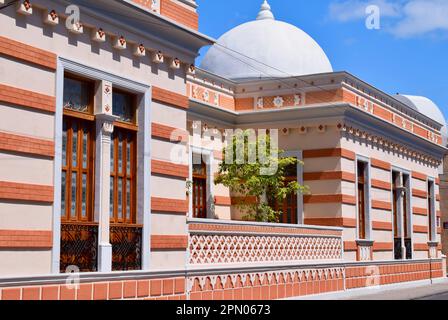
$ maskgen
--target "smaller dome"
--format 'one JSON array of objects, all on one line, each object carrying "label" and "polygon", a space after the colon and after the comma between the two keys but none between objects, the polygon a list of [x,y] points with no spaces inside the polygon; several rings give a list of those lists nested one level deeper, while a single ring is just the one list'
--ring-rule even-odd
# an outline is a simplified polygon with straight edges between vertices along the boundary
[{"label": "smaller dome", "polygon": [[417,111],[426,116],[438,122],[443,125],[441,132],[443,140],[443,145],[446,146],[448,142],[448,128],[446,120],[440,108],[431,100],[425,97],[420,96],[404,95],[399,94],[394,97],[401,102],[402,102],[412,109]]}]

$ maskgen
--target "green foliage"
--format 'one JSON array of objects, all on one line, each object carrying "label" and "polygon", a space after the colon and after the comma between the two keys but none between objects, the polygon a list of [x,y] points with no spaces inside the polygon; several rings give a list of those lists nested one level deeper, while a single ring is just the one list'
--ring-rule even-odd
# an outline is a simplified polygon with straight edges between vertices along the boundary
[{"label": "green foliage", "polygon": [[[233,158],[233,161],[224,161],[220,164],[218,174],[215,180],[215,184],[221,184],[229,188],[231,192],[241,196],[244,200],[240,201],[237,205],[245,214],[244,219],[262,222],[278,222],[282,212],[273,210],[269,204],[269,198],[282,202],[291,194],[297,194],[306,191],[306,187],[300,185],[295,181],[287,182],[286,177],[287,169],[298,164],[298,159],[291,157],[281,157],[284,151],[274,147],[271,148],[271,140],[269,135],[260,135],[256,138],[249,129],[238,135],[233,136],[232,143],[223,149],[224,159]],[[264,171],[269,171],[268,168],[276,168],[269,174],[260,174]],[[245,156],[238,158],[245,161],[238,161],[237,151],[241,151],[240,154]],[[227,157],[227,152],[231,152],[230,156]],[[304,165],[300,161],[299,165]],[[255,161],[248,161],[251,159]]]}]

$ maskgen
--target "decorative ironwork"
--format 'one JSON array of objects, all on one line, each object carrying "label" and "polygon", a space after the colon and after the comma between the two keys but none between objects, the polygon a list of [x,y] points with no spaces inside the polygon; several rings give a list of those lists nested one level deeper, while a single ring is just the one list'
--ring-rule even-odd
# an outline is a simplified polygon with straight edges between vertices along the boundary
[{"label": "decorative ironwork", "polygon": [[110,229],[110,239],[112,246],[112,267],[113,271],[141,270],[141,258],[142,236],[142,227],[112,225]]},{"label": "decorative ironwork", "polygon": [[406,259],[411,260],[412,258],[412,240],[410,239],[405,239],[406,256]]},{"label": "decorative ironwork", "polygon": [[98,232],[98,226],[94,225],[78,224],[61,224],[61,241],[60,264],[60,272],[64,274],[69,266],[75,266],[79,268],[80,272],[93,272],[97,271]]}]

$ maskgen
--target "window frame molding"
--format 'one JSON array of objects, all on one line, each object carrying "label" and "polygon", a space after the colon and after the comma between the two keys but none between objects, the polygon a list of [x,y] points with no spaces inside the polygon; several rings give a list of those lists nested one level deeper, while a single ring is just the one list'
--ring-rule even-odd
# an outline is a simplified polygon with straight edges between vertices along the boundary
[{"label": "window frame molding", "polygon": [[[206,185],[207,193],[206,197],[207,199],[207,219],[215,219],[214,194],[214,174],[213,169],[215,161],[213,149],[191,145],[189,147],[189,181],[193,182],[193,154],[200,154],[206,165],[206,169],[207,181]],[[193,218],[193,189],[189,193],[189,207],[188,218]]]},{"label": "window frame molding", "polygon": [[[355,185],[356,209],[356,237],[357,241],[373,241],[372,211],[372,190],[371,179],[372,175],[371,164],[371,159],[368,157],[362,155],[356,154],[355,159],[355,174],[356,178]],[[360,229],[359,222],[359,217],[358,194],[357,189],[358,191],[358,162],[362,162],[365,163],[366,176],[365,179],[365,203],[366,201],[365,210],[365,221],[366,225],[365,236],[366,239],[359,239],[359,233]]]},{"label": "window frame molding", "polygon": [[[431,208],[432,210],[431,211],[428,207],[428,242],[438,242],[437,225],[437,212],[436,207],[437,209],[436,190],[436,179],[432,177],[428,177],[426,182],[427,186],[431,181],[432,185],[432,189],[430,190],[432,194]],[[428,193],[428,199],[430,196],[429,191]],[[430,220],[431,221],[431,225],[429,225]],[[429,216],[432,215],[432,217]]]},{"label": "window frame molding", "polygon": [[141,221],[143,225],[142,244],[142,270],[150,270],[151,238],[151,186],[151,151],[152,119],[151,115],[152,85],[146,84],[119,76],[115,74],[62,57],[58,57],[55,80],[56,96],[56,108],[54,118],[54,125],[55,153],[53,174],[54,192],[54,199],[52,212],[53,220],[53,241],[51,269],[51,274],[60,274],[60,265],[61,219],[60,215],[61,201],[62,154],[63,103],[64,83],[64,76],[65,72],[97,81],[109,81],[115,87],[129,91],[138,95],[136,105],[137,109],[136,113],[139,130],[137,136],[137,177],[141,177],[137,181],[137,221]]},{"label": "window frame molding", "polygon": [[[304,167],[299,162],[303,161],[303,151],[299,150],[293,150],[289,151],[284,151],[281,156],[284,157],[293,157],[297,158],[298,161],[297,166],[297,181],[300,185],[304,186]],[[304,225],[304,206],[303,193],[298,193],[297,196],[297,225]]]},{"label": "window frame molding", "polygon": [[[414,258],[414,232],[413,228],[414,222],[413,215],[413,197],[412,193],[413,185],[413,179],[411,171],[398,166],[392,165],[390,172],[391,182],[394,183],[393,178],[393,172],[397,172],[403,175],[403,174],[408,175],[409,179],[408,180],[408,184],[404,186],[407,190],[408,194],[407,208],[408,222],[408,234],[411,239],[411,246],[412,258]],[[403,217],[403,213],[399,218],[400,220],[398,221],[399,233],[400,235],[400,231],[402,224]],[[391,197],[392,209],[393,210],[394,205],[393,192],[393,184],[392,187],[392,191],[390,197]],[[392,243],[394,243],[395,239],[394,231],[392,234]],[[392,225],[394,225],[393,216],[394,218],[394,213],[392,212]]]}]

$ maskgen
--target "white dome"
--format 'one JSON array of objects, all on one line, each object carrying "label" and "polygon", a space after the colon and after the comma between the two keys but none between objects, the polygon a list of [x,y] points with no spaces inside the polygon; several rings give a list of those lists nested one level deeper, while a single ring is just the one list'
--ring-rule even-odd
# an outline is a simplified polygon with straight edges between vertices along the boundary
[{"label": "white dome", "polygon": [[266,0],[256,20],[240,25],[220,37],[215,45],[209,49],[201,64],[201,68],[226,78],[235,80],[260,78],[284,77],[333,72],[330,62],[322,48],[308,35],[298,28],[290,24],[275,20],[275,19]]},{"label": "white dome", "polygon": [[448,138],[448,128],[447,123],[443,114],[439,107],[435,103],[429,99],[425,97],[420,96],[404,95],[396,95],[396,99],[404,103],[411,108],[436,121],[443,125],[441,132],[443,140],[443,145],[446,146]]}]

